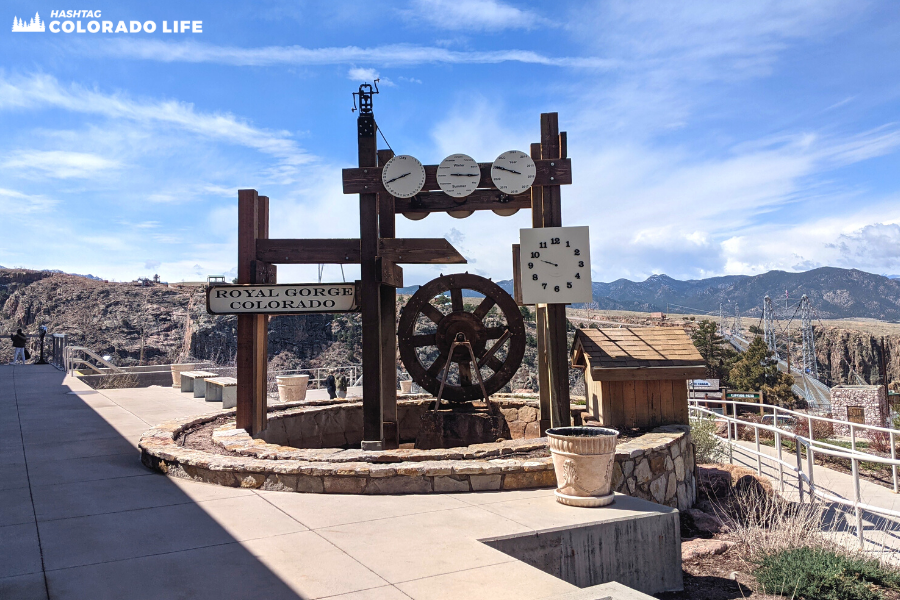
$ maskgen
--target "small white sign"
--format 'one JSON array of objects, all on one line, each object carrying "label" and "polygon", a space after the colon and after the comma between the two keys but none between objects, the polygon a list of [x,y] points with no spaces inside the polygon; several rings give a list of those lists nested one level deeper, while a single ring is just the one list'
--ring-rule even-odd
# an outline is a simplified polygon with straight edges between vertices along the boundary
[{"label": "small white sign", "polygon": [[228,285],[212,285],[207,290],[207,311],[212,314],[291,314],[348,312],[357,310],[357,283],[324,283],[322,284],[287,284],[265,285],[242,284]]},{"label": "small white sign", "polygon": [[522,297],[523,304],[553,304],[586,303],[592,301],[589,230],[587,226],[573,227],[556,227],[520,229],[520,265]]}]

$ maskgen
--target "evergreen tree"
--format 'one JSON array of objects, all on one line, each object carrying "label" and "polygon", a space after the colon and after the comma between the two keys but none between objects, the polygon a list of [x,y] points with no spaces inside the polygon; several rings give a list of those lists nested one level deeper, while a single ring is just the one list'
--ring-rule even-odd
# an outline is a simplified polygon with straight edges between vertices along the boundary
[{"label": "evergreen tree", "polygon": [[737,353],[717,332],[717,326],[715,322],[708,320],[702,320],[697,328],[691,335],[693,342],[706,362],[707,377],[720,379],[723,384],[729,385],[729,372],[737,357]]},{"label": "evergreen tree", "polygon": [[778,370],[776,357],[769,350],[763,338],[758,335],[732,367],[729,374],[730,383],[733,388],[750,391],[762,391],[764,395],[764,401],[769,404],[773,404],[790,408],[797,406],[798,398],[792,391],[791,387],[794,383],[793,376]]}]

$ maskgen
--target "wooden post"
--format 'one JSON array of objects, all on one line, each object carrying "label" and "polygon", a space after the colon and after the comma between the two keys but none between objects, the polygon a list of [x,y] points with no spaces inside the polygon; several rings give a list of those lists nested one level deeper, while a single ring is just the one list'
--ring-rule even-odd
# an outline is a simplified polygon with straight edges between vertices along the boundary
[{"label": "wooden post", "polygon": [[[238,315],[237,326],[237,345],[236,368],[237,372],[236,427],[246,429],[252,436],[266,428],[267,399],[266,395],[267,341],[267,315]],[[256,190],[239,190],[238,239],[238,283],[259,283],[260,274],[269,272],[267,265],[256,263],[256,242],[258,237],[268,237],[268,198],[258,196]]]},{"label": "wooden post", "polygon": [[[535,305],[535,318],[537,338],[537,358],[540,414],[539,419],[539,427],[542,437],[553,421],[553,407],[551,399],[551,391],[547,342],[547,316],[546,305]],[[540,228],[544,226],[543,217],[543,188],[539,186],[533,186],[531,190],[532,208],[532,228]],[[532,143],[530,149],[530,155],[533,160],[541,159],[541,143]]]},{"label": "wooden post", "polygon": [[[381,284],[380,289],[381,317],[381,356],[382,378],[381,382],[383,415],[383,449],[399,449],[399,431],[397,413],[397,335],[396,312],[396,288],[390,285]],[[381,239],[396,238],[394,197],[386,194],[378,194],[378,215],[379,231]],[[379,166],[383,166],[395,154],[390,150],[381,150],[377,152]]]},{"label": "wooden post", "polygon": [[[360,234],[361,299],[363,384],[363,434],[362,449],[379,450],[383,448],[383,415],[381,343],[381,300],[377,257],[379,245],[378,214],[378,196],[375,192],[359,194]],[[370,112],[358,116],[358,164],[360,168],[377,167],[377,145],[374,115]]]},{"label": "wooden post", "polygon": [[[551,395],[553,406],[552,416],[559,420],[552,423],[553,427],[569,426],[571,422],[569,387],[568,346],[567,341],[565,304],[547,304],[547,321]],[[548,160],[561,159],[561,138],[565,141],[565,134],[559,134],[557,113],[541,113],[541,158]],[[548,185],[543,187],[543,227],[562,227],[561,202],[560,185]]]}]

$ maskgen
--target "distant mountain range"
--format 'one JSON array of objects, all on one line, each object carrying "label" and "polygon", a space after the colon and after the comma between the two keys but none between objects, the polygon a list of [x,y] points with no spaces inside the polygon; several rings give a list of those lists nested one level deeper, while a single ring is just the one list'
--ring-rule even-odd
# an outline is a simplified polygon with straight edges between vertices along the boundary
[{"label": "distant mountain range", "polygon": [[[808,295],[818,318],[871,318],[890,321],[900,321],[900,280],[895,276],[876,275],[853,269],[823,267],[806,272],[796,273],[772,271],[756,276],[737,275],[682,281],[663,275],[654,275],[641,282],[620,279],[609,283],[593,282],[593,296],[600,309],[701,314],[705,312],[717,315],[721,304],[726,315],[734,316],[736,304],[744,317],[761,317],[764,296],[769,295],[781,312],[785,312],[785,301],[787,292],[787,317],[791,316],[802,295]],[[508,292],[512,293],[512,279],[496,282]],[[399,290],[403,293],[414,293],[418,285]]]}]

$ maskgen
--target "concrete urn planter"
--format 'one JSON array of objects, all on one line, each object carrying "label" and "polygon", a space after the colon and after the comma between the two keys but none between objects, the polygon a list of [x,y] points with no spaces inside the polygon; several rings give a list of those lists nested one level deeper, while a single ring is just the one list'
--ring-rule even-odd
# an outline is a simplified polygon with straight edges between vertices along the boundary
[{"label": "concrete urn planter", "polygon": [[412,381],[410,380],[402,380],[398,383],[400,383],[400,387],[401,393],[406,394],[411,393]]},{"label": "concrete urn planter", "polygon": [[553,461],[558,487],[555,493],[558,502],[568,505],[583,507],[597,507],[612,504],[614,497],[611,487],[611,478],[618,432],[611,429],[596,427],[562,427],[549,429],[546,432]]},{"label": "concrete urn planter", "polygon": [[305,400],[308,383],[309,379],[309,375],[288,375],[286,376],[276,376],[276,380],[278,388],[279,398],[282,402],[288,402]]}]

